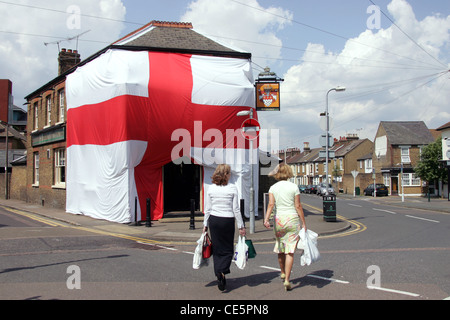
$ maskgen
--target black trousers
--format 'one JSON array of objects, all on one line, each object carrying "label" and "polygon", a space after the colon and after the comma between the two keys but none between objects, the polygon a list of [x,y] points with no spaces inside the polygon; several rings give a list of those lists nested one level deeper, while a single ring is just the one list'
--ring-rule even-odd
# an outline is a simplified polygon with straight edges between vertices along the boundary
[{"label": "black trousers", "polygon": [[230,273],[230,266],[233,258],[234,252],[234,244],[235,222],[235,218],[230,218],[218,217],[211,215],[209,218],[209,225],[210,235],[213,247],[213,253],[214,271],[216,276],[221,273],[226,274]]}]

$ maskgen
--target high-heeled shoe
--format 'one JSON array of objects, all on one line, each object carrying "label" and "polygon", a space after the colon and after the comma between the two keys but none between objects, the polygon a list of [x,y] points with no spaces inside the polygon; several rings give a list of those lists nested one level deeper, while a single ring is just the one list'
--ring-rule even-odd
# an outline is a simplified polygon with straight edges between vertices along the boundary
[{"label": "high-heeled shoe", "polygon": [[284,284],[285,291],[289,291],[292,290],[292,285],[289,281],[285,281]]},{"label": "high-heeled shoe", "polygon": [[220,291],[224,291],[226,287],[226,279],[224,274],[223,273],[219,273],[217,276],[218,282],[218,288]]}]

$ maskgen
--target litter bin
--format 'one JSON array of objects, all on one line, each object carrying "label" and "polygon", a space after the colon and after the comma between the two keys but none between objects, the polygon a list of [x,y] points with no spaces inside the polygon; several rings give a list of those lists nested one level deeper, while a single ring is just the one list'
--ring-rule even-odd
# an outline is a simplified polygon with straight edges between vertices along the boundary
[{"label": "litter bin", "polygon": [[324,196],[323,197],[323,216],[325,221],[328,222],[335,222],[336,220],[336,196],[334,195],[326,195]]},{"label": "litter bin", "polygon": [[355,190],[355,195],[359,196],[360,194],[360,187],[356,187]]}]

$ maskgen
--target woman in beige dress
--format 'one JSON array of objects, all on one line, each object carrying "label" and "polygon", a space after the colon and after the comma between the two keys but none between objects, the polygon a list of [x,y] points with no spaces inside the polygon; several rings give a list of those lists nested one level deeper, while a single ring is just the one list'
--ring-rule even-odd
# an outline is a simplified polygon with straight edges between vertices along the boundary
[{"label": "woman in beige dress", "polygon": [[306,232],[306,224],[303,209],[300,200],[300,193],[297,185],[288,181],[293,175],[292,169],[287,164],[279,164],[273,175],[275,179],[279,181],[269,189],[269,204],[265,215],[264,224],[266,228],[270,228],[269,218],[275,206],[276,210],[274,221],[274,229],[276,237],[274,252],[278,253],[278,260],[281,271],[281,277],[284,282],[285,291],[291,290],[290,276],[294,259],[294,254],[299,238],[299,232],[302,225]]}]

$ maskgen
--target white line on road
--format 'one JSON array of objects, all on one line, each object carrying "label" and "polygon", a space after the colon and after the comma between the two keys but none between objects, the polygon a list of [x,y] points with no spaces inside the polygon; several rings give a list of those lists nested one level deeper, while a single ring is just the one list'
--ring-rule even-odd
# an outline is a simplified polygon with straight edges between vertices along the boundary
[{"label": "white line on road", "polygon": [[389,292],[401,294],[415,297],[419,297],[421,295],[414,293],[412,293],[404,291],[397,290],[385,288],[374,286],[367,286],[368,289],[372,289]]},{"label": "white line on road", "polygon": [[[348,281],[344,281],[330,278],[328,278],[316,275],[305,275],[308,277],[317,278],[319,279],[328,281],[333,282],[345,284],[349,284],[349,282]],[[262,268],[266,269],[280,272],[281,271],[280,268],[276,268],[265,266],[259,266]]]},{"label": "white line on road", "polygon": [[348,205],[356,207],[361,207],[363,206],[349,203]]},{"label": "white line on road", "polygon": [[281,272],[280,268],[276,268],[265,266],[259,266],[262,268],[270,270],[277,271]]},{"label": "white line on road", "polygon": [[440,221],[433,220],[419,217],[407,215],[404,216],[411,218],[418,219],[422,220],[436,223],[440,223]]},{"label": "white line on road", "polygon": [[315,275],[305,275],[308,277],[316,278],[328,281],[339,283],[345,284],[349,284],[349,282],[348,281],[344,281],[330,278],[323,277]]},{"label": "white line on road", "polygon": [[392,214],[396,214],[396,212],[391,211],[382,209],[372,208],[373,210],[377,211],[386,212]]}]

